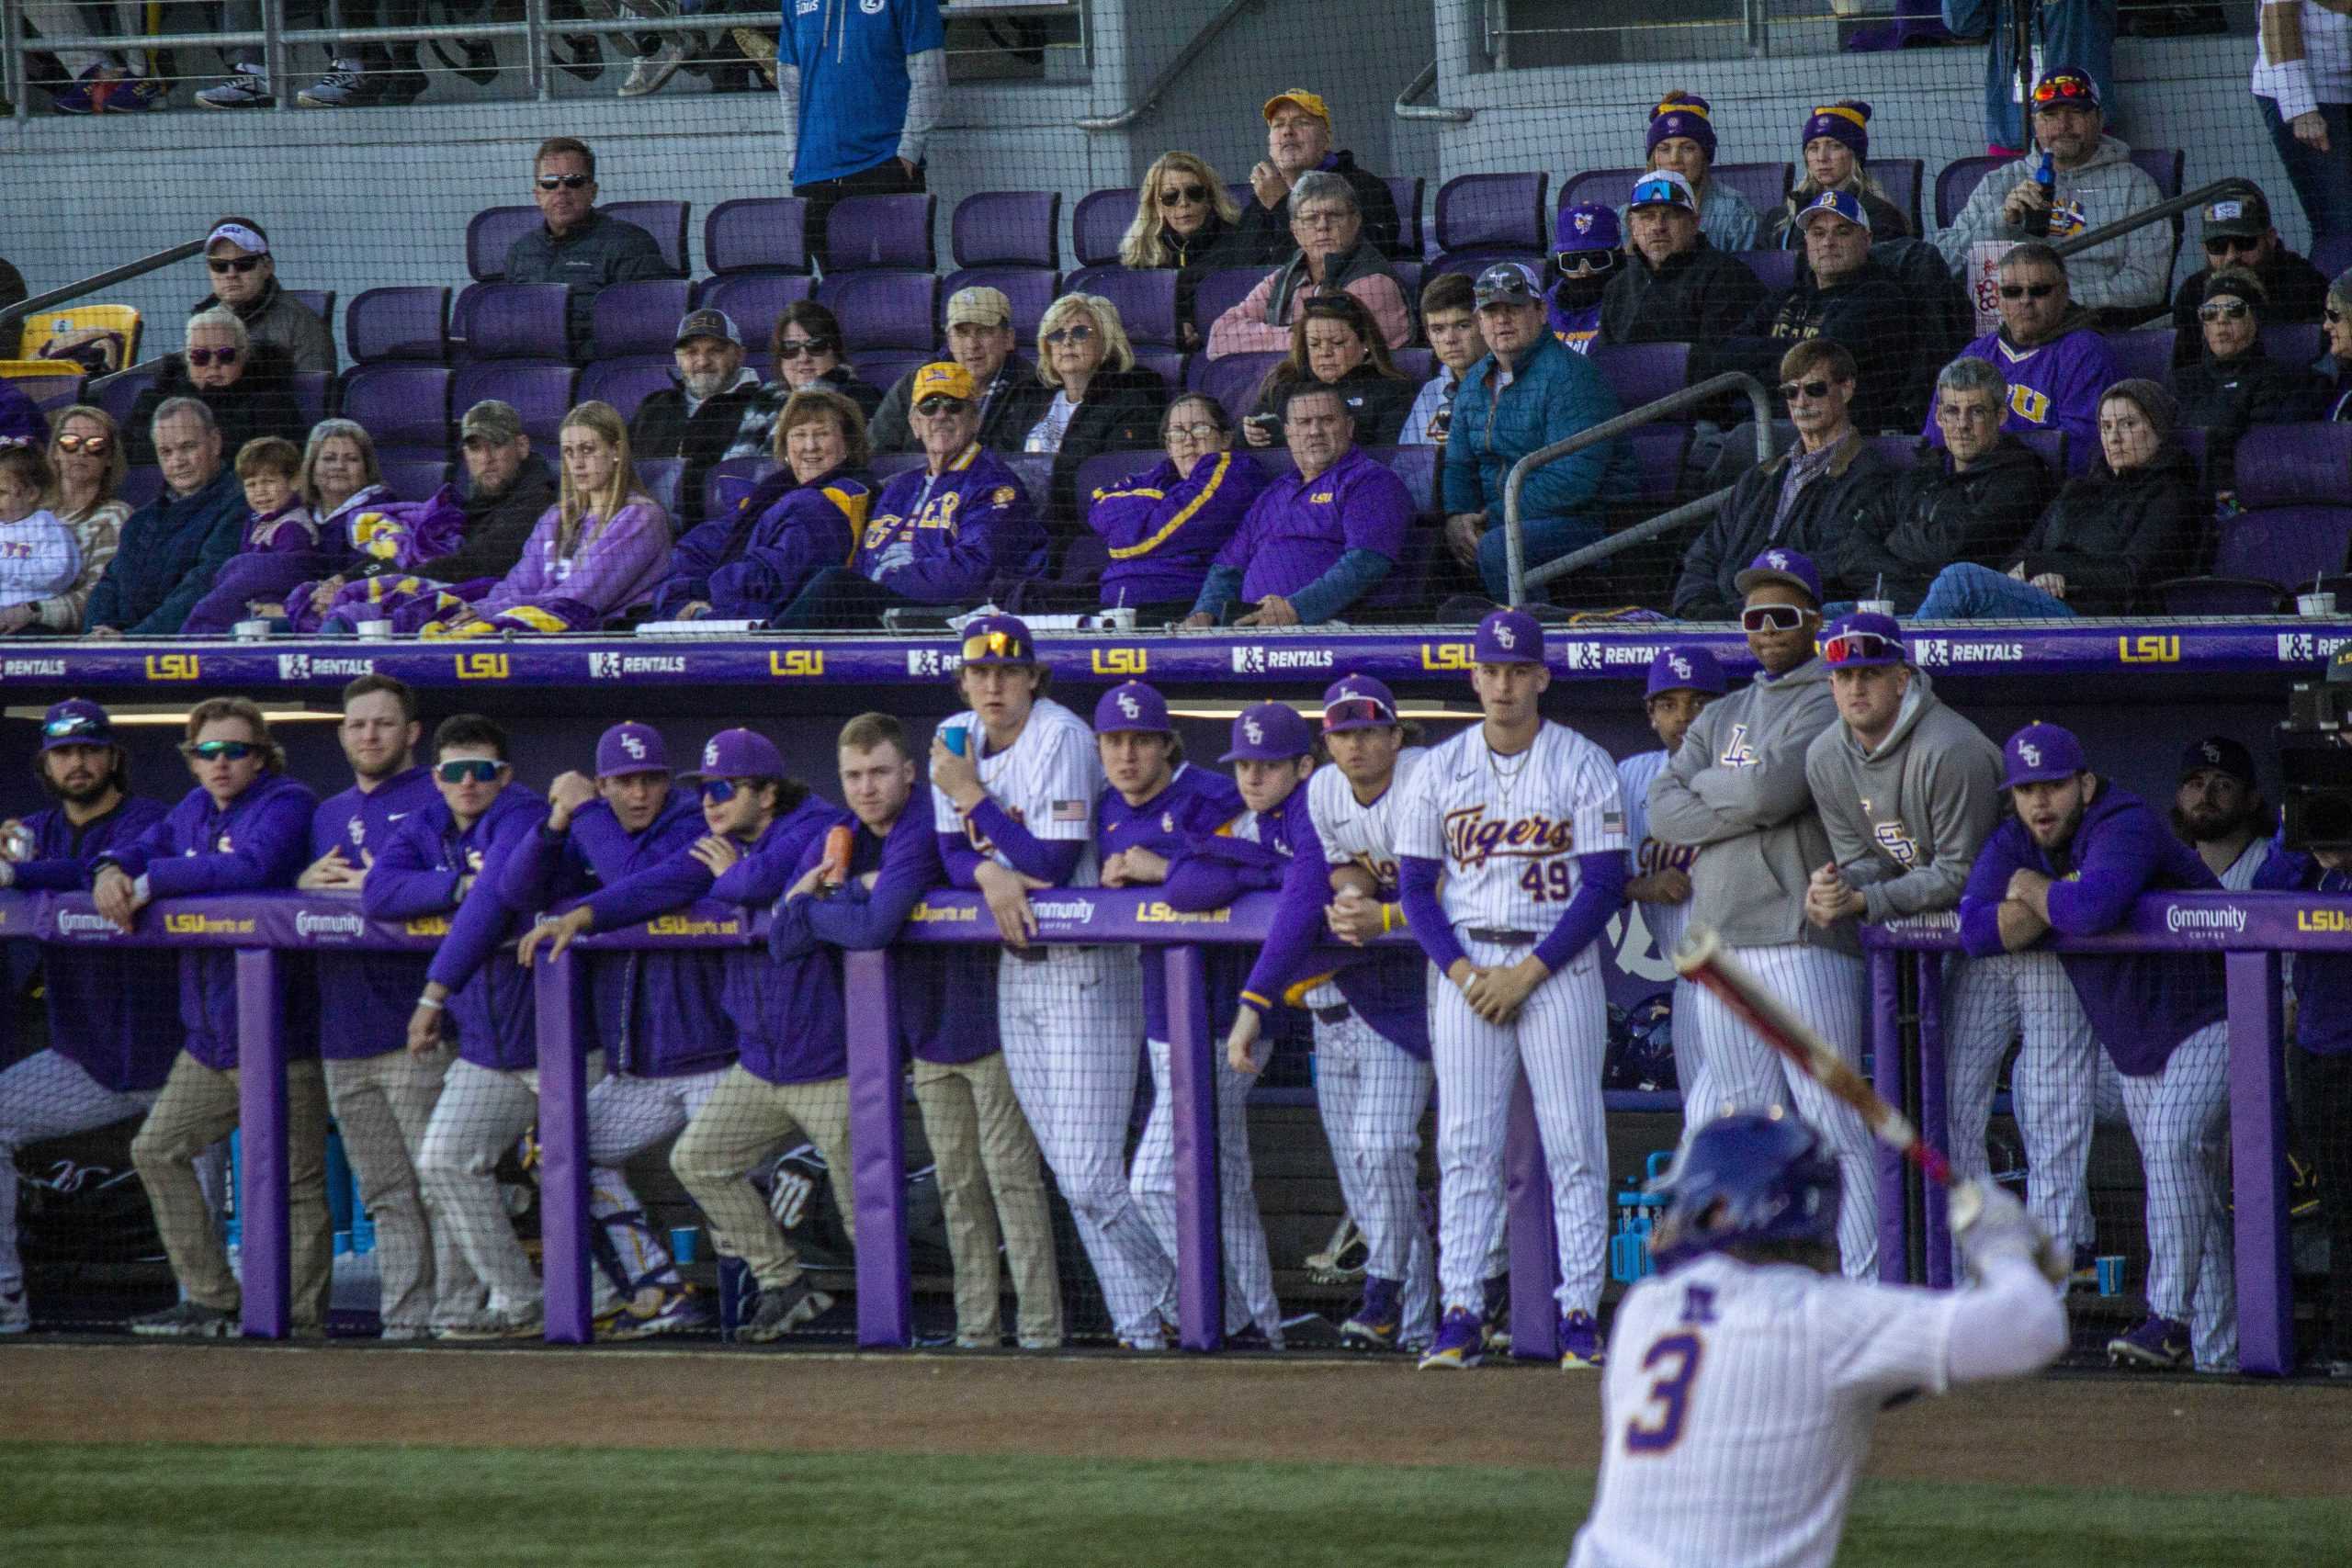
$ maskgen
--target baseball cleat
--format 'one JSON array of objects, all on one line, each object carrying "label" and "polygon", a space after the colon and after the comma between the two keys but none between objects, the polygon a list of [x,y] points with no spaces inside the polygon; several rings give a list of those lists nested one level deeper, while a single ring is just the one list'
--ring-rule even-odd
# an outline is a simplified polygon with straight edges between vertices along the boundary
[{"label": "baseball cleat", "polygon": [[187,1301],[130,1320],[128,1325],[132,1333],[150,1337],[229,1337],[239,1332],[238,1317],[233,1314]]},{"label": "baseball cleat", "polygon": [[755,1343],[771,1342],[820,1316],[834,1304],[831,1294],[811,1288],[803,1275],[783,1285],[760,1288],[753,1314],[737,1330],[737,1339]]},{"label": "baseball cleat", "polygon": [[483,1311],[468,1314],[435,1327],[434,1334],[437,1340],[451,1342],[479,1342],[544,1337],[545,1329],[542,1313],[536,1307],[514,1312]]},{"label": "baseball cleat", "polygon": [[1354,1314],[1340,1325],[1340,1336],[1344,1347],[1372,1350],[1386,1350],[1397,1348],[1402,1325],[1399,1281],[1366,1274],[1363,1300]]},{"label": "baseball cleat", "polygon": [[599,1327],[599,1337],[617,1340],[641,1339],[669,1333],[706,1331],[715,1326],[716,1317],[689,1285],[660,1292],[654,1301],[644,1307],[635,1301],[623,1308],[607,1327]]},{"label": "baseball cleat", "polygon": [[24,1334],[30,1329],[29,1309],[24,1291],[17,1289],[0,1292],[0,1335]]},{"label": "baseball cleat", "polygon": [[1563,1371],[1600,1368],[1606,1359],[1603,1341],[1595,1319],[1589,1313],[1577,1311],[1567,1314],[1559,1322],[1558,1339],[1561,1348],[1560,1366]]},{"label": "baseball cleat", "polygon": [[1506,1273],[1488,1278],[1482,1284],[1484,1308],[1482,1317],[1485,1327],[1485,1342],[1487,1349],[1507,1353],[1511,1346],[1510,1276]]},{"label": "baseball cleat", "polygon": [[1483,1324],[1476,1314],[1465,1308],[1451,1308],[1443,1314],[1436,1338],[1419,1364],[1419,1370],[1459,1370],[1476,1366],[1484,1357]]},{"label": "baseball cleat", "polygon": [[2188,1365],[2191,1357],[2188,1325],[2177,1320],[2153,1314],[2130,1332],[2109,1342],[2107,1348],[2112,1363],[2118,1366],[2140,1366],[2165,1370],[2177,1370]]}]

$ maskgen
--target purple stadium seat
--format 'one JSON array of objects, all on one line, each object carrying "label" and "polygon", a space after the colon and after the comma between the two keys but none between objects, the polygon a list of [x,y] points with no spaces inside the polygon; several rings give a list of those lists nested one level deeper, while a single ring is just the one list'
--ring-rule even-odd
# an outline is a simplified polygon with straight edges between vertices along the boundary
[{"label": "purple stadium seat", "polygon": [[1135,216],[1136,195],[1134,189],[1115,188],[1094,191],[1080,198],[1072,212],[1072,253],[1081,266],[1117,265],[1119,245]]},{"label": "purple stadium seat", "polygon": [[1075,477],[1074,492],[1082,503],[1090,503],[1097,491],[1114,487],[1130,477],[1148,471],[1165,455],[1156,449],[1148,451],[1114,451],[1099,454],[1081,461]]},{"label": "purple stadium seat", "polygon": [[592,309],[592,335],[597,357],[607,359],[647,355],[669,356],[673,347],[677,325],[687,311],[688,288],[683,278],[622,282],[604,288],[594,298]]},{"label": "purple stadium seat", "polygon": [[2018,440],[2039,457],[2053,475],[2063,476],[2067,473],[2067,434],[2062,430],[2044,429],[2018,434]]},{"label": "purple stadium seat", "polygon": [[2182,194],[2185,167],[2185,151],[2179,149],[2135,147],[2131,153],[2131,161],[2149,175],[2156,183],[2162,195],[2168,197]]},{"label": "purple stadium seat", "polygon": [[164,488],[160,467],[151,466],[135,466],[128,469],[123,482],[116,495],[135,512],[161,495]]},{"label": "purple stadium seat", "polygon": [[[298,372],[289,378],[288,387],[306,430],[327,417],[334,378],[332,372]],[[224,454],[225,457],[234,457],[230,454]]]},{"label": "purple stadium seat", "polygon": [[574,395],[577,401],[602,400],[614,406],[625,421],[633,419],[640,403],[650,395],[673,385],[674,360],[669,354],[638,355],[593,361],[582,369]]},{"label": "purple stadium seat", "polygon": [[2314,239],[2309,257],[2314,267],[2331,281],[2352,266],[2352,233],[2320,235]]},{"label": "purple stadium seat", "polygon": [[379,458],[383,481],[397,498],[406,501],[429,500],[450,478],[448,460],[440,457],[397,454],[388,455],[379,448]]},{"label": "purple stadium seat", "polygon": [[1427,280],[1427,262],[1418,258],[1397,258],[1391,261],[1391,266],[1396,275],[1408,315],[1414,324],[1416,334],[1420,335],[1419,318],[1420,296]]},{"label": "purple stadium seat", "polygon": [[760,480],[778,467],[771,457],[729,458],[712,465],[704,475],[703,515],[708,519],[729,514]]},{"label": "purple stadium seat", "polygon": [[2171,326],[2103,334],[2120,378],[2143,378],[2169,386],[2176,333]]},{"label": "purple stadium seat", "polygon": [[650,232],[660,249],[664,261],[674,276],[682,279],[688,275],[687,236],[690,203],[674,200],[636,200],[603,204],[598,210],[609,217],[632,223]]},{"label": "purple stadium seat", "polygon": [[311,310],[324,324],[328,331],[331,347],[337,341],[335,309],[337,290],[284,289],[286,296]]},{"label": "purple stadium seat", "polygon": [[1059,271],[1060,262],[1058,226],[1061,197],[1057,193],[1032,191],[979,192],[964,198],[956,206],[951,221],[951,254],[957,267],[1009,266]]},{"label": "purple stadium seat", "polygon": [[2310,367],[2325,351],[2323,331],[2318,322],[2285,323],[2260,328],[2259,338],[2261,349],[2267,357],[2284,364],[2300,367]]},{"label": "purple stadium seat", "polygon": [[2013,160],[1987,155],[1972,155],[1952,161],[1939,172],[1935,182],[1935,209],[1938,229],[1950,229],[1976,187],[1991,171]]},{"label": "purple stadium seat", "polygon": [[650,495],[659,503],[674,525],[680,514],[678,506],[684,463],[682,458],[637,459],[633,465],[639,482]]},{"label": "purple stadium seat", "polygon": [[1550,175],[1537,173],[1460,175],[1440,187],[1434,207],[1437,247],[1442,254],[1489,250],[1546,252],[1550,241],[1549,214],[1544,204]]},{"label": "purple stadium seat", "polygon": [[1409,347],[1394,351],[1391,361],[1400,373],[1418,386],[1425,382],[1436,374],[1436,364],[1432,351],[1427,348]]},{"label": "purple stadium seat", "polygon": [[1229,309],[1239,303],[1268,276],[1269,269],[1252,266],[1223,268],[1203,275],[1196,288],[1194,298],[1194,320],[1204,343],[1207,339],[1211,326]]},{"label": "purple stadium seat", "polygon": [[1633,186],[1645,171],[1630,167],[1582,171],[1567,178],[1561,186],[1556,205],[1560,209],[1579,205],[1602,205],[1615,208],[1623,206],[1628,199]]},{"label": "purple stadium seat", "polygon": [[1216,400],[1236,424],[1255,409],[1266,374],[1286,356],[1281,354],[1269,352],[1234,355],[1205,363],[1205,367],[1193,372],[1199,389]]},{"label": "purple stadium seat", "polygon": [[578,373],[572,366],[555,362],[472,361],[456,370],[452,382],[452,407],[461,411],[488,397],[505,400],[517,411],[526,434],[543,452],[556,452],[561,422],[574,403],[573,389]]},{"label": "purple stadium seat", "polygon": [[141,393],[156,380],[157,371],[148,367],[131,367],[111,376],[93,380],[86,389],[96,404],[115,419],[119,425],[127,425],[130,412]]},{"label": "purple stadium seat", "polygon": [[1404,480],[1413,500],[1416,515],[1425,518],[1437,518],[1442,514],[1438,494],[1437,464],[1439,449],[1433,446],[1408,446],[1369,447],[1367,452]]},{"label": "purple stadium seat", "polygon": [[1711,186],[1718,182],[1741,195],[1767,221],[1772,213],[1783,206],[1793,181],[1793,165],[1786,162],[1776,163],[1717,164],[1711,167],[1708,177]]},{"label": "purple stadium seat", "polygon": [[85,380],[81,374],[69,372],[20,378],[9,378],[6,384],[28,399],[46,414],[53,414],[58,410],[80,401]]},{"label": "purple stadium seat", "polygon": [[1150,370],[1159,375],[1171,394],[1186,387],[1188,367],[1192,356],[1180,350],[1156,344],[1138,344],[1134,347],[1136,368]]},{"label": "purple stadium seat", "polygon": [[447,455],[450,449],[452,372],[447,366],[390,362],[361,366],[345,374],[342,389],[341,413],[367,429],[379,446]]},{"label": "purple stadium seat", "polygon": [[494,282],[503,277],[505,257],[514,242],[545,222],[536,205],[493,207],[478,212],[469,222],[466,239],[467,259],[469,275],[479,282]]},{"label": "purple stadium seat", "polygon": [[876,454],[871,467],[876,491],[892,478],[925,465],[926,458],[923,453],[918,451],[910,453]]},{"label": "purple stadium seat", "polygon": [[1800,252],[1790,250],[1765,249],[1743,251],[1733,253],[1763,284],[1767,290],[1776,295],[1786,294],[1794,288]]},{"label": "purple stadium seat", "polygon": [[2352,423],[2255,426],[2237,447],[2235,483],[2241,512],[2228,525],[2216,563],[2216,572],[2228,571],[2232,563],[2259,566],[2252,575],[2290,586],[2346,570],[2347,541],[2352,541]]},{"label": "purple stadium seat", "polygon": [[1391,177],[1384,178],[1396,208],[1399,220],[1399,243],[1408,255],[1418,257],[1423,254],[1424,235],[1422,210],[1426,183],[1422,177]]},{"label": "purple stadium seat", "polygon": [[1173,348],[1181,346],[1176,300],[1178,274],[1172,270],[1132,270],[1117,267],[1093,267],[1072,274],[1066,283],[1066,292],[1092,294],[1109,299],[1118,311],[1125,330],[1133,343]]},{"label": "purple stadium seat", "polygon": [[832,311],[842,323],[845,347],[853,357],[868,349],[931,350],[936,343],[939,280],[927,273],[876,270],[830,274],[818,284],[814,298]]},{"label": "purple stadium seat", "polygon": [[561,359],[567,352],[567,288],[560,284],[485,284],[467,292],[470,305],[466,329],[469,360],[533,358]]},{"label": "purple stadium seat", "polygon": [[[1655,423],[1635,428],[1625,438],[1634,456],[1635,501],[1644,507],[1662,511],[1672,505],[1677,497],[1684,457],[1691,436],[1691,427],[1679,423]],[[1895,459],[1907,464],[1907,457]]]},{"label": "purple stadium seat", "polygon": [[806,200],[788,197],[753,197],[727,200],[715,206],[707,216],[703,234],[704,266],[712,274],[721,276],[747,272],[808,273],[811,268],[805,238]]},{"label": "purple stadium seat", "polygon": [[728,311],[742,333],[752,362],[763,367],[777,321],[791,304],[810,299],[815,284],[809,276],[758,273],[733,273],[706,280],[697,303]]},{"label": "purple stadium seat", "polygon": [[398,360],[442,362],[447,357],[451,291],[447,287],[407,286],[368,289],[355,298],[346,311],[346,353],[356,365]]},{"label": "purple stadium seat", "polygon": [[935,198],[927,195],[851,197],[839,202],[829,214],[823,267],[828,276],[854,270],[904,269],[925,273],[934,272],[937,261],[933,235]]},{"label": "purple stadium seat", "polygon": [[1873,159],[1868,165],[1868,173],[1877,180],[1890,202],[1905,214],[1915,236],[1922,236],[1921,195],[1925,181],[1924,159]]},{"label": "purple stadium seat", "polygon": [[854,361],[859,378],[870,385],[887,389],[896,385],[899,378],[922,366],[945,357],[944,351],[934,348],[917,350],[897,350],[880,349],[860,352],[854,355]]},{"label": "purple stadium seat", "polygon": [[1689,344],[1677,343],[1650,343],[1646,344],[1596,346],[1591,355],[1592,362],[1628,411],[1682,389],[1688,383]]},{"label": "purple stadium seat", "polygon": [[1916,434],[1882,434],[1863,438],[1897,472],[1914,466],[1922,445],[1921,438]]},{"label": "purple stadium seat", "polygon": [[1046,310],[1064,289],[1058,274],[1049,269],[994,265],[967,268],[949,274],[940,284],[937,298],[942,313],[955,292],[968,287],[991,287],[1004,293],[1012,308],[1013,331],[1017,342],[1025,347],[1035,344],[1037,328]]}]

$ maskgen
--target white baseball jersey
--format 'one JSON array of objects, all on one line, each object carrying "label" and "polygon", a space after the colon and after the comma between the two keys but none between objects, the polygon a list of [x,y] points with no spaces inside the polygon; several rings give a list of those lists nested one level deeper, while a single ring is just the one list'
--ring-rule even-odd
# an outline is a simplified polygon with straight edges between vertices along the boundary
[{"label": "white baseball jersey", "polygon": [[[1631,757],[1618,764],[1617,771],[1629,844],[1633,844],[1630,876],[1639,879],[1668,868],[1689,873],[1700,851],[1698,847],[1663,842],[1648,832],[1646,801],[1649,786],[1672,755],[1663,749]],[[1670,959],[1687,933],[1690,907],[1689,899],[1677,904],[1645,903],[1639,906],[1642,920],[1654,940],[1661,958]]]},{"label": "white baseball jersey", "polygon": [[1569,1557],[1570,1568],[1629,1568],[1704,1563],[1713,1568],[1826,1568],[1836,1555],[1849,1499],[1880,1408],[1898,1393],[1945,1392],[1956,1294],[1858,1283],[1790,1264],[1759,1267],[1712,1254],[1637,1284],[1622,1299],[1612,1329],[1603,1383],[1604,1450],[1595,1504]]},{"label": "white baseball jersey", "polygon": [[1442,897],[1447,917],[1453,924],[1548,934],[1580,885],[1577,855],[1627,850],[1626,823],[1615,764],[1597,744],[1562,726],[1544,720],[1529,748],[1513,758],[1496,757],[1486,742],[1483,725],[1475,725],[1436,749],[1417,776],[1398,829],[1398,854],[1442,861],[1446,875]]},{"label": "white baseball jersey", "polygon": [[[1106,784],[1091,728],[1075,713],[1049,698],[1039,697],[1014,744],[997,754],[978,756],[978,779],[996,802],[1038,840],[1077,840],[1086,846],[1067,886],[1099,886],[1099,863],[1092,843],[1093,804]],[[936,831],[967,834],[975,848],[1005,864],[1005,857],[958,811],[949,795],[935,786],[932,790]],[[977,750],[986,743],[977,715],[967,709],[944,722],[971,727],[967,744]]]},{"label": "white baseball jersey", "polygon": [[1309,778],[1309,814],[1330,864],[1357,863],[1370,871],[1391,896],[1398,884],[1398,812],[1430,752],[1428,748],[1408,747],[1399,751],[1388,788],[1369,805],[1358,802],[1349,781],[1335,764],[1326,764]]}]

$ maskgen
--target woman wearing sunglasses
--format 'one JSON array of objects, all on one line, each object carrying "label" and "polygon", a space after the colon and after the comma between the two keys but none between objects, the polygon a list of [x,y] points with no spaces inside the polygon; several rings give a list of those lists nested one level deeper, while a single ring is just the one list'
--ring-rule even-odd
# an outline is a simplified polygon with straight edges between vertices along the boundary
[{"label": "woman wearing sunglasses", "polygon": [[2219,493],[2233,490],[2234,446],[2251,425],[2298,423],[2319,418],[2323,406],[2324,385],[2312,371],[2268,357],[2259,334],[2270,305],[2265,289],[2252,272],[2231,267],[2210,276],[2199,310],[2202,355],[2174,372],[2173,389],[2180,403],[2179,423],[2210,431],[2208,484]]},{"label": "woman wearing sunglasses", "polygon": [[57,485],[51,508],[76,536],[83,568],[72,586],[31,604],[32,619],[16,630],[35,628],[47,633],[70,634],[80,632],[90,593],[117,552],[121,527],[130,516],[130,507],[116,496],[127,472],[127,457],[116,422],[104,410],[79,403],[62,410],[56,417],[48,449]]},{"label": "woman wearing sunglasses", "polygon": [[1374,313],[1351,294],[1311,295],[1291,326],[1287,356],[1268,372],[1257,407],[1242,424],[1245,440],[1252,447],[1280,446],[1283,440],[1282,412],[1295,384],[1309,380],[1339,389],[1354,424],[1356,445],[1373,446],[1395,446],[1419,389],[1396,368]]},{"label": "woman wearing sunglasses", "polygon": [[289,386],[294,366],[287,352],[274,344],[254,342],[243,321],[231,310],[217,307],[193,315],[187,322],[183,351],[168,356],[155,382],[141,392],[129,419],[130,462],[134,465],[156,464],[151,428],[154,410],[174,397],[193,397],[207,406],[220,429],[223,451],[232,455],[256,437],[276,435],[301,446],[307,428]]},{"label": "woman wearing sunglasses", "polygon": [[772,332],[769,345],[775,378],[762,387],[746,412],[726,456],[727,459],[768,457],[776,419],[794,394],[812,389],[831,389],[852,401],[864,420],[870,420],[882,400],[882,389],[862,381],[842,356],[843,334],[837,318],[827,307],[813,300],[798,300],[786,307]]},{"label": "woman wearing sunglasses", "polygon": [[2352,422],[2352,268],[2348,268],[2334,280],[2327,293],[2323,320],[2324,340],[2335,372],[2334,385],[2327,395],[2324,417],[2330,422]]},{"label": "woman wearing sunglasses", "polygon": [[1238,231],[1241,211],[1213,165],[1188,151],[1163,154],[1146,174],[1139,188],[1137,212],[1117,248],[1121,265],[1131,269],[1174,269],[1178,271],[1177,312],[1185,348],[1198,348],[1200,336],[1193,318],[1193,293],[1201,277],[1214,269],[1251,265],[1254,260],[1248,242]]},{"label": "woman wearing sunglasses", "polygon": [[1783,250],[1803,250],[1805,240],[1798,218],[1823,191],[1840,191],[1854,195],[1866,215],[1872,243],[1912,237],[1907,217],[1892,202],[1883,187],[1867,170],[1871,106],[1866,102],[1847,100],[1815,108],[1804,123],[1802,140],[1803,173],[1773,220],[1773,245]]},{"label": "woman wearing sunglasses", "polygon": [[1048,308],[1038,325],[1036,384],[1021,389],[1008,427],[1023,433],[1023,451],[1055,456],[1046,521],[1057,536],[1081,530],[1084,512],[1076,496],[1076,470],[1085,459],[1113,449],[1144,447],[1153,441],[1169,393],[1159,373],[1137,366],[1115,303],[1098,295],[1065,294]]}]

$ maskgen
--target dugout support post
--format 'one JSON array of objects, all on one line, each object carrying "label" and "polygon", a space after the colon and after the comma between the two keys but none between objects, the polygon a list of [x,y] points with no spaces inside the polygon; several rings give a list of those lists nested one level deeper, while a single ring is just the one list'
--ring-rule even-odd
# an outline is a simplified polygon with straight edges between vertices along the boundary
[{"label": "dugout support post", "polygon": [[594,1340],[590,1269],[588,1170],[586,1142],[587,1051],[582,1034],[578,961],[569,952],[551,959],[542,952],[533,970],[537,1048],[545,1336],[548,1343],[586,1344]]},{"label": "dugout support post", "polygon": [[[1915,955],[1920,1043],[1918,1076],[1918,1134],[1933,1148],[1949,1151],[1948,1060],[1942,1028],[1947,970],[1945,954],[1923,953]],[[1935,1181],[1922,1180],[1924,1271],[1928,1286],[1946,1290],[1955,1285],[1949,1217],[1949,1190]],[[1882,1203],[1891,1196],[1883,1190]]]},{"label": "dugout support post", "polygon": [[2224,959],[2228,1008],[2230,1119],[2235,1202],[2235,1251],[2240,1367],[2245,1371],[2283,1376],[2295,1371],[2293,1306],[2283,1151],[2286,1139],[2279,955],[2274,952],[2233,952]]},{"label": "dugout support post", "polygon": [[847,951],[843,953],[852,1170],[848,1199],[854,1208],[858,1343],[865,1348],[907,1348],[912,1341],[911,1272],[907,1223],[903,1120],[905,1065],[900,1052],[889,950]]},{"label": "dugout support post", "polygon": [[1204,953],[1200,947],[1186,942],[1163,949],[1170,1040],[1170,1088],[1178,1247],[1179,1344],[1187,1350],[1213,1351],[1222,1348],[1225,1308],[1217,1141],[1217,1089],[1212,1059],[1213,1044],[1205,998]]},{"label": "dugout support post", "polygon": [[[1904,1055],[1901,1031],[1900,971],[1908,955],[1891,947],[1872,947],[1866,950],[1873,1087],[1888,1104],[1900,1106],[1904,1101]],[[1882,1283],[1907,1283],[1906,1211],[1906,1171],[1902,1156],[1880,1143],[1877,1146],[1880,1191],[1878,1270]]]},{"label": "dugout support post", "polygon": [[238,1040],[241,1177],[236,1201],[241,1230],[242,1327],[246,1337],[285,1339],[290,1331],[290,1279],[288,1105],[280,954],[270,948],[243,948],[234,953]]},{"label": "dugout support post", "polygon": [[1548,1168],[1528,1080],[1523,1070],[1517,1075],[1510,1100],[1503,1156],[1506,1204],[1505,1221],[1510,1267],[1511,1355],[1516,1358],[1555,1360],[1559,1357],[1558,1246]]}]

